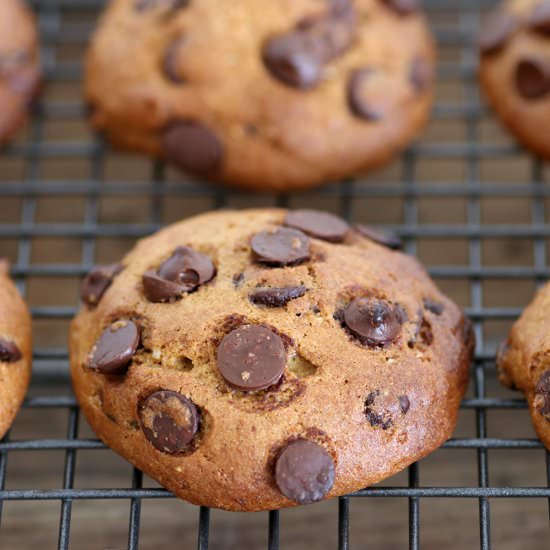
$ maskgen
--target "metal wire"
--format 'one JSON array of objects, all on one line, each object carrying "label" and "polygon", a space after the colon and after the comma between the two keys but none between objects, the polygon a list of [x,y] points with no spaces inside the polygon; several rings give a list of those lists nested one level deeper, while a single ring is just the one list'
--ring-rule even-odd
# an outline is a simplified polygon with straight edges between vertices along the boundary
[{"label": "metal wire", "polygon": [[[485,322],[514,319],[522,310],[517,307],[486,307],[484,294],[485,282],[498,279],[532,281],[539,285],[550,277],[546,248],[550,226],[545,224],[545,199],[550,198],[550,187],[545,184],[543,164],[533,160],[529,181],[486,181],[481,178],[481,162],[524,155],[516,144],[484,143],[480,138],[480,126],[487,109],[479,100],[476,81],[476,57],[473,39],[481,10],[495,3],[489,0],[428,0],[425,5],[436,17],[436,33],[441,44],[454,47],[459,54],[458,61],[443,60],[438,71],[441,82],[462,82],[465,101],[438,103],[433,114],[437,120],[463,121],[465,141],[414,144],[402,157],[400,183],[347,181],[314,191],[310,196],[333,203],[342,216],[350,220],[357,215],[356,206],[359,200],[402,199],[402,222],[387,226],[403,237],[407,253],[416,254],[422,239],[446,239],[467,242],[467,265],[428,265],[429,273],[437,279],[469,281],[470,307],[465,309],[474,322],[478,344],[473,369],[474,396],[464,400],[461,408],[475,412],[476,437],[451,439],[442,446],[446,449],[474,449],[477,455],[478,486],[446,487],[422,487],[419,463],[409,466],[407,486],[368,488],[338,499],[337,542],[339,550],[353,548],[350,527],[354,498],[388,497],[408,499],[408,548],[421,549],[422,498],[462,498],[479,500],[479,547],[484,550],[491,548],[491,498],[547,498],[550,514],[550,454],[546,453],[547,487],[493,487],[489,481],[490,452],[499,449],[542,450],[542,444],[536,439],[490,437],[487,422],[488,411],[515,411],[527,408],[522,398],[495,398],[486,396],[486,374],[494,368],[494,345],[486,340]],[[168,181],[162,162],[151,163],[150,181],[108,181],[106,175],[108,148],[99,138],[79,141],[46,140],[44,126],[51,121],[72,121],[82,119],[86,110],[79,101],[46,100],[36,108],[28,138],[3,150],[1,157],[25,162],[25,174],[22,180],[0,181],[0,198],[21,199],[21,214],[18,222],[0,222],[0,242],[15,238],[17,245],[13,274],[23,294],[29,278],[73,279],[84,275],[95,262],[100,239],[141,237],[158,229],[163,224],[163,206],[167,198],[203,199],[210,208],[221,208],[234,199],[246,202],[250,195],[196,182]],[[106,449],[99,440],[78,437],[79,409],[73,397],[37,397],[26,399],[25,408],[49,411],[56,408],[67,412],[66,438],[11,440],[9,434],[0,442],[0,528],[2,519],[2,504],[6,501],[55,501],[60,503],[58,549],[70,548],[72,506],[78,500],[122,499],[129,502],[128,549],[139,549],[142,500],[174,498],[166,489],[144,488],[142,472],[134,468],[130,486],[106,489],[74,488],[77,452]],[[65,45],[85,45],[93,24],[76,19],[65,20],[65,15],[96,14],[106,3],[102,0],[33,0],[43,37],[43,58],[49,83],[72,83],[82,78],[81,64],[64,60],[58,50]],[[62,487],[55,489],[6,489],[8,457],[23,451],[37,452],[52,450],[66,452]],[[484,239],[529,239],[533,249],[532,266],[485,266],[482,253]],[[481,206],[483,200],[496,197],[529,199],[532,213],[530,223],[483,225]],[[102,198],[140,196],[148,198],[148,215],[146,223],[103,223],[100,214]],[[45,197],[83,197],[85,206],[82,223],[37,222],[38,199]],[[467,223],[422,224],[419,220],[419,201],[430,198],[465,199]],[[49,237],[78,242],[82,244],[80,262],[38,263],[32,262],[32,240]],[[34,349],[35,378],[45,383],[52,370],[66,375],[68,365],[66,349],[47,347]],[[461,161],[465,171],[464,181],[422,181],[418,174],[420,161]],[[55,159],[85,160],[89,174],[73,181],[44,177],[44,164]],[[75,306],[49,305],[31,308],[35,320],[67,320],[75,314]],[[198,508],[197,548],[209,549],[210,509]],[[278,550],[281,530],[279,511],[267,514],[267,549]],[[280,195],[270,199],[279,206],[288,206],[305,196]],[[439,22],[438,15],[455,14],[457,23]]]}]

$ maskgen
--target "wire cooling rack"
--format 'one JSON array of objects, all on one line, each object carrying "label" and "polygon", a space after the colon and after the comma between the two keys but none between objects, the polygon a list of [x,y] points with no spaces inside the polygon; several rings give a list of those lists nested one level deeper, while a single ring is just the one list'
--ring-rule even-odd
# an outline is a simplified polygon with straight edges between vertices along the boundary
[{"label": "wire cooling rack", "polygon": [[[176,219],[211,208],[267,205],[312,206],[330,209],[351,220],[388,225],[403,237],[408,252],[419,255],[443,289],[464,306],[474,323],[478,341],[469,394],[463,403],[458,433],[422,465],[422,476],[432,483],[420,483],[420,464],[409,466],[408,474],[339,499],[327,510],[318,505],[287,512],[262,515],[267,531],[250,538],[233,524],[219,537],[209,509],[179,504],[196,517],[190,535],[169,539],[166,548],[187,548],[197,543],[199,548],[380,548],[497,548],[546,549],[550,538],[547,521],[550,502],[550,460],[531,430],[524,400],[495,384],[494,349],[537,286],[548,278],[547,250],[550,226],[545,223],[550,190],[545,166],[525,154],[502,132],[478,97],[474,40],[480,13],[493,2],[437,0],[425,2],[440,45],[439,94],[433,120],[424,137],[390,167],[367,178],[335,184],[302,195],[254,196],[187,181],[159,163],[114,152],[87,130],[80,90],[82,52],[103,2],[96,0],[33,0],[42,35],[47,88],[25,135],[0,154],[0,252],[13,260],[13,275],[32,306],[35,335],[33,389],[11,433],[0,444],[0,548],[122,548],[159,548],[162,535],[145,520],[173,495],[145,479],[138,470],[107,488],[97,488],[102,467],[112,459],[103,446],[79,420],[79,409],[67,388],[68,366],[65,338],[68,322],[76,310],[78,281],[95,262],[115,261],[137,239]],[[101,501],[106,516],[75,516],[79,503]],[[400,532],[394,541],[392,523],[361,530],[375,514],[396,519]],[[109,514],[117,514],[118,539],[95,539],[107,526]],[[49,480],[51,450],[63,459],[62,475]],[[323,531],[318,510],[331,522],[321,540],[315,538],[314,531]],[[435,480],[430,472],[440,456],[444,480]],[[95,518],[97,522],[85,539],[77,533]],[[51,425],[63,426],[66,432],[49,435]],[[470,466],[474,476],[453,474]],[[478,503],[476,508],[459,506],[464,500]],[[44,517],[46,506],[53,501],[56,508]],[[527,478],[515,479],[517,471],[528,472]],[[522,427],[509,434],[507,428],[517,423]],[[141,510],[153,500],[156,509]],[[79,483],[79,468],[88,468]],[[397,501],[408,504],[408,508],[392,506]],[[285,524],[293,534],[285,538]],[[85,453],[97,453],[86,462]],[[507,512],[498,505],[505,500]],[[461,538],[469,529],[471,538]]]}]

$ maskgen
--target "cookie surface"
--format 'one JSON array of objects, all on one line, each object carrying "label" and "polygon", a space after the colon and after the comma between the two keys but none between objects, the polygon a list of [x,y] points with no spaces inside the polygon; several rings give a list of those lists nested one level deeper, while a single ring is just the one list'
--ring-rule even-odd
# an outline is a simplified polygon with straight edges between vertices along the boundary
[{"label": "cookie surface", "polygon": [[38,41],[34,16],[21,0],[1,0],[0,5],[0,145],[8,141],[27,118],[29,104],[38,91],[40,80],[40,73],[38,61]]},{"label": "cookie surface", "polygon": [[542,122],[550,119],[550,0],[512,0],[502,4],[497,10],[489,15],[481,25],[480,42],[481,61],[480,68],[480,79],[482,87],[490,103],[504,123],[524,145],[543,157],[550,158],[550,128]]},{"label": "cookie surface", "polygon": [[410,142],[426,120],[433,97],[434,47],[425,21],[415,1],[383,0],[239,0],[221,5],[214,0],[114,0],[101,19],[87,56],[86,95],[91,108],[91,123],[116,146],[165,158],[184,170],[199,176],[255,190],[295,190],[342,178],[385,163]]},{"label": "cookie surface", "polygon": [[497,357],[497,361],[501,382],[510,387],[521,390],[524,394],[529,407],[531,418],[538,436],[546,447],[550,451],[550,339],[548,328],[550,321],[548,310],[550,303],[550,285],[548,284],[539,291],[531,304],[525,309],[520,318],[514,325],[506,343],[501,346]]},{"label": "cookie surface", "polygon": [[[197,504],[242,511],[272,509],[333,497],[380,481],[434,450],[451,435],[467,379],[472,343],[469,325],[456,305],[441,294],[415,259],[369,240],[337,218],[309,212],[269,209],[209,213],[178,223],[141,242],[124,258],[118,270],[97,268],[84,280],[82,294],[85,304],[73,322],[70,339],[72,382],[82,409],[94,430],[109,446],[180,497]],[[103,280],[99,294],[97,280]]]},{"label": "cookie surface", "polygon": [[32,354],[31,333],[31,321],[27,307],[13,283],[8,276],[8,263],[0,258],[0,439],[9,428],[20,406],[26,392],[30,378]]}]

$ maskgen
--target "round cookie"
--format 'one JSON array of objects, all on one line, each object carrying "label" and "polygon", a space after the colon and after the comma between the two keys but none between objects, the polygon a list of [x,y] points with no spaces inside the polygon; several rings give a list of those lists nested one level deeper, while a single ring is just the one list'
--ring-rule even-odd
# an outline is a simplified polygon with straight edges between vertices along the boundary
[{"label": "round cookie", "polygon": [[550,305],[550,283],[539,290],[533,302],[525,309],[520,318],[513,326],[507,340],[499,349],[497,356],[497,363],[501,382],[509,387],[520,390],[524,393],[536,432],[546,448],[550,450],[550,334],[548,328],[550,321],[550,316],[547,312]]},{"label": "round cookie", "polygon": [[27,118],[29,104],[37,92],[40,84],[40,72],[38,58],[38,39],[35,21],[31,12],[21,0],[1,0],[0,5],[0,145],[8,141],[15,133]]},{"label": "round cookie", "polygon": [[479,43],[481,55],[480,74],[481,85],[489,101],[505,124],[523,144],[539,155],[550,159],[550,128],[540,122],[550,120],[550,0],[511,0],[504,3],[486,18],[481,27]]},{"label": "round cookie", "polygon": [[183,221],[139,242],[118,267],[97,268],[84,280],[82,294],[85,304],[71,325],[70,350],[73,385],[81,407],[93,429],[105,443],[177,495],[196,504],[241,511],[266,510],[307,503],[347,493],[380,481],[433,451],[451,435],[466,384],[473,343],[471,327],[457,306],[440,293],[416,259],[372,241],[334,216],[308,211],[258,210],[213,212]]},{"label": "round cookie", "polygon": [[85,90],[93,127],[104,134],[115,146],[163,158],[195,175],[257,191],[281,191],[307,188],[324,182],[337,180],[386,163],[413,140],[426,120],[433,100],[434,46],[425,20],[415,0],[280,0],[272,3],[261,0],[238,0],[221,5],[215,0],[114,0],[103,15],[88,52]]},{"label": "round cookie", "polygon": [[31,321],[29,312],[22,298],[8,275],[8,263],[0,258],[0,439],[4,436],[12,423],[25,395],[30,379],[32,355],[31,332]]}]

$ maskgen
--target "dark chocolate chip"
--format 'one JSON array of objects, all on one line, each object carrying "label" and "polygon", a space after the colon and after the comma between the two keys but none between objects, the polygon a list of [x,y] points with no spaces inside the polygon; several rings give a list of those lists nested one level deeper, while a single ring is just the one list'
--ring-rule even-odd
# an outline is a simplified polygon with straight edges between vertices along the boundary
[{"label": "dark chocolate chip", "polygon": [[506,11],[499,9],[486,16],[482,21],[479,34],[478,43],[481,53],[486,55],[495,53],[502,49],[519,27],[520,22],[516,16]]},{"label": "dark chocolate chip", "polygon": [[147,271],[142,278],[144,293],[148,300],[152,302],[163,302],[176,300],[181,297],[183,293],[190,292],[212,279],[215,274],[215,267],[209,257],[188,247],[182,246],[175,249],[174,253],[164,262],[160,265],[157,271]]},{"label": "dark chocolate chip", "polygon": [[349,229],[349,225],[342,219],[330,213],[313,210],[304,209],[300,210],[289,211],[285,219],[285,225],[302,231],[310,236],[332,242],[339,242],[343,241]]},{"label": "dark chocolate chip", "polygon": [[134,9],[139,12],[160,8],[167,10],[174,10],[185,7],[189,5],[191,0],[134,0]]},{"label": "dark chocolate chip", "polygon": [[140,339],[139,330],[135,323],[127,319],[123,319],[115,322],[104,330],[97,342],[92,350],[89,363],[89,368],[97,371],[103,374],[121,374],[126,371],[138,347]]},{"label": "dark chocolate chip", "polygon": [[539,413],[546,418],[546,420],[550,421],[550,369],[542,374],[537,384],[535,391],[535,399],[534,404]]},{"label": "dark chocolate chip", "polygon": [[376,400],[380,395],[380,391],[377,390],[368,394],[364,404],[365,406],[364,412],[367,419],[372,427],[380,428],[387,431],[393,424],[393,420],[388,411],[379,411],[375,410],[375,404]]},{"label": "dark chocolate chip", "polygon": [[382,347],[394,342],[400,334],[402,324],[405,316],[403,311],[400,307],[378,299],[364,297],[362,298],[356,298],[348,305],[344,311],[344,322],[348,329],[363,343],[371,347],[377,346]]},{"label": "dark chocolate chip", "polygon": [[302,89],[308,89],[315,85],[322,77],[324,65],[331,60],[339,56],[351,46],[355,35],[355,14],[352,4],[332,9],[328,15],[304,19],[292,30],[269,39],[263,49],[262,56],[264,64],[274,77],[285,84]]},{"label": "dark chocolate chip", "polygon": [[0,338],[0,362],[9,363],[15,362],[21,360],[22,356],[21,352],[18,346],[12,341]]},{"label": "dark chocolate chip", "polygon": [[421,94],[428,90],[433,81],[434,74],[432,65],[423,58],[416,56],[411,63],[409,71],[409,80],[413,88],[417,94]]},{"label": "dark chocolate chip", "polygon": [[398,235],[390,231],[359,224],[352,226],[360,235],[371,240],[376,243],[394,250],[398,250],[402,249],[403,244]]},{"label": "dark chocolate chip", "polygon": [[241,273],[234,274],[232,279],[235,287],[239,287],[242,283],[244,281],[245,277],[244,273],[241,272]]},{"label": "dark chocolate chip", "polygon": [[165,53],[162,64],[162,68],[165,75],[170,81],[176,84],[183,84],[185,80],[180,73],[178,64],[179,60],[179,53],[185,42],[185,37],[178,37],[170,43]]},{"label": "dark chocolate chip", "polygon": [[417,12],[420,8],[418,0],[382,0],[384,4],[385,4],[390,8],[400,15],[408,15]]},{"label": "dark chocolate chip", "polygon": [[517,66],[515,77],[516,87],[520,95],[524,98],[530,100],[535,100],[544,97],[550,93],[550,59],[543,59],[535,57],[521,59]]},{"label": "dark chocolate chip", "polygon": [[404,395],[398,397],[401,412],[406,415],[409,410],[410,406],[410,401],[408,397],[409,396]]},{"label": "dark chocolate chip", "polygon": [[199,174],[209,174],[217,171],[223,166],[224,148],[219,139],[213,131],[199,122],[181,120],[172,123],[167,127],[162,136],[162,151],[165,157],[182,169]]},{"label": "dark chocolate chip", "polygon": [[151,394],[139,405],[139,417],[141,426],[145,436],[152,445],[160,451],[171,454],[176,454],[186,450],[196,434],[199,426],[199,414],[194,404],[186,397],[174,391],[162,390]]},{"label": "dark chocolate chip", "polygon": [[276,266],[295,265],[310,259],[310,241],[308,237],[299,230],[282,227],[275,230],[269,231],[263,231],[254,235],[251,240],[251,247],[257,261],[269,265]]},{"label": "dark chocolate chip", "polygon": [[289,443],[278,456],[275,468],[275,478],[280,491],[289,499],[299,504],[307,504],[321,500],[330,490],[334,484],[335,470],[333,461],[329,453],[320,445],[312,441],[300,438]]},{"label": "dark chocolate chip", "polygon": [[281,307],[285,305],[290,301],[303,296],[306,292],[305,286],[300,285],[298,286],[294,286],[279,288],[259,288],[252,291],[248,298],[255,304],[259,304],[271,307]]},{"label": "dark chocolate chip", "polygon": [[530,29],[547,36],[550,35],[550,0],[543,0],[534,7],[528,18],[527,23]]},{"label": "dark chocolate chip", "polygon": [[264,389],[276,383],[281,377],[285,368],[286,360],[286,352],[284,344],[281,338],[268,328],[258,325],[244,325],[234,330],[225,336],[219,346],[217,354],[217,365],[222,376],[231,387],[245,391],[252,391]]},{"label": "dark chocolate chip", "polygon": [[439,316],[443,313],[444,309],[444,305],[439,302],[426,298],[423,301],[423,305],[425,309],[438,316]]},{"label": "dark chocolate chip", "polygon": [[391,85],[383,72],[370,68],[362,68],[352,72],[348,81],[347,92],[348,104],[353,114],[358,117],[370,121],[376,121],[385,117],[389,112],[393,106],[393,102],[392,95],[389,91]]},{"label": "dark chocolate chip", "polygon": [[100,300],[107,289],[113,281],[114,277],[120,273],[125,268],[120,264],[108,264],[94,267],[82,281],[81,290],[81,299],[90,306],[96,305]]}]

